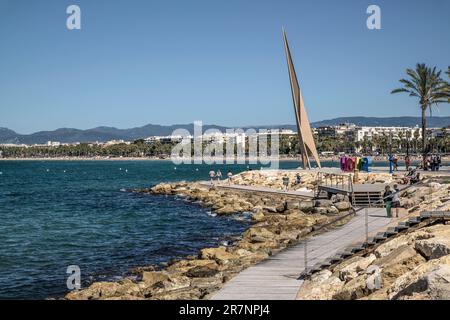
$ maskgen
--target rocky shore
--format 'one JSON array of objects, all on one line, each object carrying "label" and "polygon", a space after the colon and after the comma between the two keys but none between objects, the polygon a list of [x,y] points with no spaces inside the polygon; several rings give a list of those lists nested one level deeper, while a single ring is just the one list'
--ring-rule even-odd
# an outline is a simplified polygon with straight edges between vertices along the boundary
[{"label": "rocky shore", "polygon": [[[226,282],[244,269],[298,242],[303,238],[312,234],[321,226],[328,225],[322,231],[346,223],[351,217],[348,213],[351,209],[348,197],[337,195],[328,200],[300,200],[286,194],[277,194],[259,193],[220,188],[199,183],[177,182],[159,184],[149,189],[135,191],[155,195],[165,195],[183,198],[209,208],[217,215],[250,215],[253,222],[252,226],[233,242],[225,246],[202,249],[195,255],[172,261],[163,268],[156,266],[148,266],[134,270],[136,278],[127,278],[117,282],[96,282],[81,290],[73,291],[66,295],[67,299],[207,299]],[[450,237],[450,226],[441,226],[420,231],[380,247],[378,251],[366,257],[355,257],[332,270],[326,270],[316,275],[302,287],[299,298],[304,299],[357,299],[364,298],[373,299],[400,298],[394,289],[389,290],[401,274],[412,271],[420,265],[435,266],[438,258],[428,258],[416,247],[416,240],[429,239],[422,236],[436,233]],[[430,182],[428,184],[407,189],[402,195],[402,206],[409,212],[417,212],[439,208],[445,210],[450,208],[450,184]],[[233,183],[241,185],[254,185],[282,189],[281,179],[286,173],[293,182],[296,172],[258,171],[247,171],[233,177]],[[397,183],[401,181],[400,176],[385,174],[360,174],[353,178],[358,183]],[[302,172],[302,182],[299,186],[291,184],[290,189],[312,191],[315,185],[315,172]],[[371,289],[375,284],[383,279],[380,289]]]},{"label": "rocky shore", "polygon": [[351,300],[355,299],[374,300],[411,300],[450,299],[450,226],[447,221],[446,225],[440,224],[420,229],[397,237],[380,245],[372,252],[366,255],[353,257],[339,264],[333,268],[324,270],[312,276],[312,278],[304,283],[299,292],[297,298],[311,300]]},{"label": "rocky shore", "polygon": [[[344,196],[326,200],[314,201],[306,199],[302,201],[293,199],[287,195],[271,195],[225,190],[196,183],[180,182],[176,183],[161,183],[150,189],[136,191],[151,194],[182,197],[210,208],[218,215],[239,215],[245,213],[250,214],[253,224],[234,242],[229,245],[202,249],[197,255],[186,257],[181,260],[171,262],[163,270],[153,266],[136,269],[137,280],[126,279],[116,282],[97,282],[82,290],[73,291],[66,295],[65,299],[207,299],[227,281],[244,269],[297,242],[317,228],[346,216],[350,209],[350,204]],[[346,222],[349,218],[330,224],[330,228]],[[235,179],[245,179],[245,174]]]},{"label": "rocky shore", "polygon": [[[330,268],[313,275],[310,279],[304,282],[298,294],[297,299],[318,300],[347,300],[360,299],[369,300],[450,299],[450,222],[444,224],[438,224],[431,226],[425,226],[413,231],[399,235],[386,242],[381,244],[373,251],[362,255],[356,255]],[[450,211],[450,185],[447,177],[437,177],[433,180],[420,186],[409,187],[402,195],[401,203],[410,215],[416,215],[421,212],[434,210],[445,211]]]}]

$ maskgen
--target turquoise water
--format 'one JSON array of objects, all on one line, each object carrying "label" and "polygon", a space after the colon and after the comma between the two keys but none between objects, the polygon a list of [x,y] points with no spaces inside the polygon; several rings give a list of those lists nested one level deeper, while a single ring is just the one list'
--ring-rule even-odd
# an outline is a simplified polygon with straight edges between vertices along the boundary
[{"label": "turquoise water", "polygon": [[[148,187],[162,181],[194,180],[205,179],[211,167],[206,165],[190,165],[174,166],[170,161],[0,161],[0,299],[22,298],[27,299],[45,298],[66,293],[67,265],[78,265],[81,269],[82,280],[84,284],[94,280],[105,279],[109,280],[122,276],[132,267],[166,262],[170,259],[196,253],[200,248],[216,245],[234,235],[239,234],[248,227],[248,222],[228,217],[212,217],[207,209],[173,197],[146,195],[131,193],[127,189]],[[246,169],[246,165],[220,166],[223,173],[230,168],[235,173]],[[284,167],[295,168],[297,163],[284,163]]]},{"label": "turquoise water", "polygon": [[[148,187],[163,181],[195,180],[207,179],[209,170],[220,168],[224,175],[229,169],[236,173],[246,170],[248,165],[211,166],[205,165],[174,165],[169,161],[0,161],[0,299],[32,299],[60,296],[66,292],[66,268],[70,265],[79,265],[84,286],[95,280],[111,280],[122,276],[133,267],[167,262],[171,258],[194,254],[201,248],[216,245],[245,230],[249,226],[249,221],[239,221],[233,217],[213,217],[208,209],[173,197],[136,194],[127,190]],[[297,161],[280,162],[281,168],[292,169],[298,166]],[[260,165],[252,165],[252,169],[259,169]],[[324,166],[338,165],[324,162]]]}]

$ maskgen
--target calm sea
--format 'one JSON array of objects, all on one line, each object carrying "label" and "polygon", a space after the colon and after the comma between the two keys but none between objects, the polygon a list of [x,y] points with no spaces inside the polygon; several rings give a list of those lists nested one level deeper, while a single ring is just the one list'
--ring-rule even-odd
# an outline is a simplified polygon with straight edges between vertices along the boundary
[{"label": "calm sea", "polygon": [[[167,262],[171,258],[194,254],[201,248],[216,245],[245,230],[249,224],[248,220],[241,221],[235,217],[214,217],[207,208],[172,197],[136,194],[127,190],[148,187],[163,181],[195,180],[206,179],[211,168],[215,170],[220,168],[224,176],[229,169],[236,173],[246,170],[248,165],[209,166],[205,165],[175,165],[169,161],[0,161],[0,299],[33,299],[60,296],[66,292],[67,266],[76,264],[81,268],[82,280],[84,284],[96,280],[109,280],[119,278],[133,267]],[[281,162],[281,168],[297,168],[298,162]],[[323,163],[328,167],[332,163]],[[255,165],[253,169],[261,168]]]}]

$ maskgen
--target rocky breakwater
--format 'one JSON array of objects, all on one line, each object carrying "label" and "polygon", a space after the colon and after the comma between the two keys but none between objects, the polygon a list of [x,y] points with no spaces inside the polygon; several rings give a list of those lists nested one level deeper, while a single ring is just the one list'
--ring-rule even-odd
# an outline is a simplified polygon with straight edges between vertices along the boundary
[{"label": "rocky breakwater", "polygon": [[[289,186],[290,190],[296,190],[313,191],[317,183],[317,172],[304,170],[291,170],[287,171],[271,170],[260,170],[258,171],[247,171],[233,176],[233,184],[251,186],[261,186],[279,190],[283,190],[283,177],[286,176],[289,178]],[[339,173],[350,175],[354,183],[363,184],[386,183],[384,184],[401,183],[402,181],[403,174],[375,173],[358,172],[356,173]],[[296,184],[296,176],[299,172],[301,176],[301,184]]]},{"label": "rocky breakwater", "polygon": [[[254,224],[230,245],[203,249],[195,255],[171,262],[163,268],[153,266],[137,269],[137,280],[126,279],[116,282],[97,282],[82,290],[73,291],[66,295],[66,299],[207,299],[214,292],[221,288],[223,284],[244,269],[295,243],[319,226],[329,223],[346,214],[351,205],[343,198],[319,201],[292,199],[286,195],[270,194],[259,194],[248,192],[232,191],[209,187],[196,183],[179,182],[170,184],[160,184],[150,189],[138,191],[143,193],[171,195],[185,198],[212,209],[218,215],[238,215],[249,211]],[[344,218],[339,223],[345,223]]]},{"label": "rocky breakwater", "polygon": [[312,276],[310,280],[305,281],[298,294],[297,299],[326,300],[332,299],[341,300],[364,299],[400,300],[419,299],[450,299],[450,225],[441,224],[422,228],[406,234],[398,236],[380,245],[372,252],[363,256],[354,256],[330,269],[324,270]]}]

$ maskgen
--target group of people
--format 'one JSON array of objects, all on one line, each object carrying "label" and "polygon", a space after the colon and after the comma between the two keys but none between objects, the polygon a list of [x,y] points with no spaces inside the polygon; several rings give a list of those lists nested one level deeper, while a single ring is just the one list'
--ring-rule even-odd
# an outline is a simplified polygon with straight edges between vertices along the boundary
[{"label": "group of people", "polygon": [[428,155],[425,159],[424,168],[422,169],[426,170],[435,171],[439,171],[441,164],[441,159],[440,155],[436,154],[431,154],[433,155]]},{"label": "group of people", "polygon": [[[282,178],[283,189],[284,191],[288,191],[289,189],[289,185],[290,179],[288,175],[286,173]],[[301,175],[298,173],[297,172],[295,179],[294,185],[299,185],[301,182]]]},{"label": "group of people", "polygon": [[[389,159],[391,170],[393,169],[393,171],[398,171],[398,157],[394,154],[390,156],[389,155]],[[405,161],[406,163],[406,158]]]},{"label": "group of people", "polygon": [[[211,184],[214,184],[214,181],[220,182],[222,178],[222,174],[220,170],[220,169],[216,172],[213,170],[212,169],[209,173]],[[227,173],[227,179],[229,184],[233,183],[232,182],[232,177],[233,175],[231,171],[229,170]]]},{"label": "group of people", "polygon": [[[437,171],[440,169],[441,165],[441,156],[438,154],[431,154],[431,155],[426,156],[424,165],[422,169],[424,170]],[[389,156],[390,171],[398,171],[399,158],[394,154],[393,154]],[[406,170],[409,171],[411,166],[411,160],[409,155],[406,155],[404,159]]]}]

